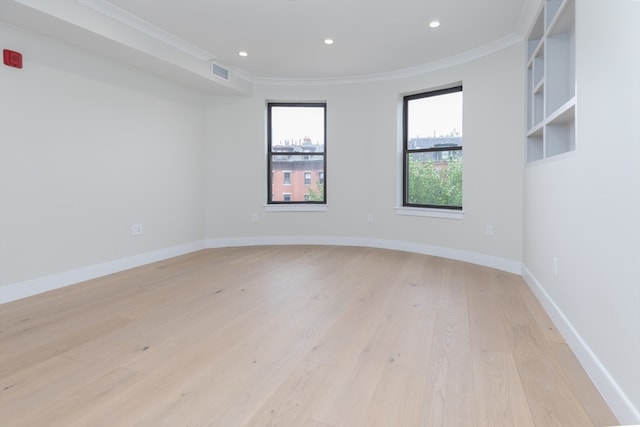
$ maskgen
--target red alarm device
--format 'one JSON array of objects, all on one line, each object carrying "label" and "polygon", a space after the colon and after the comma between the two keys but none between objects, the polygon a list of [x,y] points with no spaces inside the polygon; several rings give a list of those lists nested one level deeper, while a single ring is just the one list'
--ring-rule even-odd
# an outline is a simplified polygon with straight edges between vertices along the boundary
[{"label": "red alarm device", "polygon": [[18,52],[6,49],[3,49],[3,59],[5,65],[17,68],[23,68],[22,59],[22,54]]}]

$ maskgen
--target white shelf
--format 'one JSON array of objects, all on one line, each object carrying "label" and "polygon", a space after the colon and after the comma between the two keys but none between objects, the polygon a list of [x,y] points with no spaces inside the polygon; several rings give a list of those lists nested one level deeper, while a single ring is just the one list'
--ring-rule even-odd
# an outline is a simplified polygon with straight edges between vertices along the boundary
[{"label": "white shelf", "polygon": [[543,79],[545,71],[545,62],[544,49],[540,49],[538,55],[533,58],[533,63],[534,81],[539,82]]},{"label": "white shelf", "polygon": [[558,15],[558,11],[563,8],[565,3],[561,0],[546,0],[544,8],[544,12],[545,32],[552,27],[553,23]]},{"label": "white shelf", "polygon": [[529,129],[527,133],[527,137],[532,136],[542,136],[545,124],[546,123],[541,123]]},{"label": "white shelf", "polygon": [[543,16],[539,13],[527,39],[528,53],[528,57],[532,57],[537,49],[539,48],[542,43],[542,39],[545,32],[544,20]]},{"label": "white shelf", "polygon": [[544,49],[544,42],[542,38],[540,39],[535,41],[535,47],[531,52],[529,56],[531,58],[533,58],[542,54]]},{"label": "white shelf", "polygon": [[574,1],[566,1],[560,2],[553,0],[561,3],[553,19],[550,23],[547,29],[547,35],[570,32],[575,22],[575,5]]},{"label": "white shelf", "polygon": [[527,137],[527,161],[531,162],[543,159],[544,157],[544,140],[543,127],[537,132],[533,133]]},{"label": "white shelf", "polygon": [[573,123],[575,120],[575,112],[576,98],[574,97],[568,101],[550,114],[548,116],[546,120],[547,124],[560,123]]},{"label": "white shelf", "polygon": [[526,138],[528,162],[534,162],[575,150],[576,95],[575,72],[575,0],[545,0],[536,18],[527,38],[527,125]]},{"label": "white shelf", "polygon": [[542,79],[540,79],[540,81],[532,87],[533,94],[541,93],[543,92],[544,84],[544,80]]}]

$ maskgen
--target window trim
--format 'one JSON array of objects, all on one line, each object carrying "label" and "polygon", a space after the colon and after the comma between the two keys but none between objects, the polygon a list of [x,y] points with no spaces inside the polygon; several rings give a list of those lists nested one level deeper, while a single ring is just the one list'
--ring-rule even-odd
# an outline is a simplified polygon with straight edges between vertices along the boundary
[{"label": "window trim", "polygon": [[412,216],[436,218],[458,220],[464,219],[464,211],[460,210],[426,208],[420,207],[400,206],[395,208],[396,214],[406,216]]},{"label": "window trim", "polygon": [[301,201],[274,201],[272,192],[273,184],[273,177],[270,171],[267,175],[267,197],[266,206],[271,206],[284,205],[288,206],[295,205],[327,205],[327,187],[326,182],[327,160],[327,102],[267,102],[267,170],[273,171],[273,156],[279,153],[272,151],[272,107],[319,107],[323,108],[323,122],[324,142],[323,151],[319,153],[291,153],[292,156],[322,156],[323,160],[323,167],[321,171],[325,177],[322,188],[323,192],[323,199],[318,201],[303,200]]},{"label": "window trim", "polygon": [[409,101],[458,92],[463,92],[463,84],[456,84],[452,86],[403,96],[402,101],[402,204],[401,208],[406,208],[407,214],[411,214],[415,215],[415,210],[420,209],[430,210],[430,212],[437,210],[459,212],[463,211],[463,206],[438,205],[410,203],[408,201],[408,158],[409,154],[416,153],[450,151],[463,151],[463,145],[455,147],[443,147],[416,149],[412,150],[408,148],[409,143],[408,132],[408,113]]}]

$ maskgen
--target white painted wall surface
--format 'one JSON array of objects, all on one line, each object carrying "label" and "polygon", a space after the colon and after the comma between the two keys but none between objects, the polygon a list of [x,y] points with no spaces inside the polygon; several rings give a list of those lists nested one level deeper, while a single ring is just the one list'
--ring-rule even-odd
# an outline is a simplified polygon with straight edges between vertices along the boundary
[{"label": "white painted wall surface", "polygon": [[[640,241],[640,138],[638,128],[640,113],[640,2],[627,0],[620,1],[579,0],[576,4],[576,36],[577,126],[575,155],[556,161],[552,160],[526,168],[524,196],[524,264],[534,282],[547,294],[549,304],[555,305],[556,315],[565,317],[570,334],[565,337],[609,402],[623,424],[640,422]],[[558,258],[558,276],[552,274],[552,257]]]},{"label": "white painted wall surface", "polygon": [[[518,44],[482,58],[419,76],[389,81],[325,85],[256,85],[252,97],[211,99],[207,111],[207,238],[214,242],[232,238],[267,242],[269,236],[308,236],[310,240],[335,236],[342,242],[366,240],[375,243],[395,241],[473,252],[520,263],[522,254],[522,188],[524,108],[523,92],[522,45]],[[464,84],[464,169],[463,188],[464,220],[399,216],[394,209],[400,204],[401,161],[399,140],[401,136],[400,110],[402,94],[419,92],[460,81]],[[266,189],[266,105],[266,101],[327,101],[327,178],[328,204],[326,212],[265,212]],[[494,236],[485,236],[485,224],[493,224]],[[259,214],[259,222],[252,222],[252,213]],[[367,223],[367,214],[373,214],[373,223]]]},{"label": "white painted wall surface", "polygon": [[[81,277],[159,258],[205,245],[202,241],[251,243],[311,237],[319,241],[389,243],[414,249],[423,245],[493,257],[517,265],[524,260],[525,270],[576,339],[572,346],[623,422],[638,422],[640,402],[640,274],[637,267],[640,256],[640,141],[637,130],[640,102],[640,3],[633,0],[577,0],[577,149],[574,157],[525,168],[523,198],[524,56],[522,44],[478,59],[416,76],[389,81],[325,85],[256,85],[253,96],[205,98],[183,87],[82,50],[0,23],[2,45],[25,54],[25,69],[0,68],[0,290],[45,278],[74,271]],[[400,200],[399,111],[401,95],[460,81],[464,83],[464,220],[400,216],[394,211]],[[328,104],[328,208],[326,212],[265,212],[266,188],[266,100],[287,101],[325,100]],[[143,236],[130,237],[130,225],[143,223]],[[558,278],[551,275],[551,257],[559,258]],[[494,237],[485,236],[485,224],[493,224]]]},{"label": "white painted wall surface", "polygon": [[[94,265],[202,240],[204,233],[204,105],[202,96],[168,81],[73,47],[6,24],[0,24],[2,47],[20,51],[25,59],[23,70],[0,65],[0,285],[6,286]],[[130,228],[132,224],[143,224],[143,234],[132,238]]]}]

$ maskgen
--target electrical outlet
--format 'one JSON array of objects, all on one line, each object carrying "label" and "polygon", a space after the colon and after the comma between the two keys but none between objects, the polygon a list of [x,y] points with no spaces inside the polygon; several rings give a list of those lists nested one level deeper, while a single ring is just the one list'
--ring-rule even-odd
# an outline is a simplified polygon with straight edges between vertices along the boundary
[{"label": "electrical outlet", "polygon": [[141,235],[142,233],[142,224],[135,224],[131,226],[131,235]]},{"label": "electrical outlet", "polygon": [[485,228],[485,232],[486,236],[493,236],[494,232],[493,227],[494,226],[490,224],[486,224]]}]

